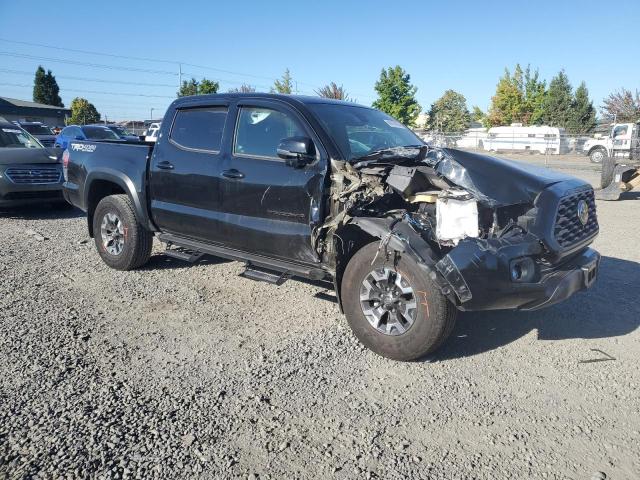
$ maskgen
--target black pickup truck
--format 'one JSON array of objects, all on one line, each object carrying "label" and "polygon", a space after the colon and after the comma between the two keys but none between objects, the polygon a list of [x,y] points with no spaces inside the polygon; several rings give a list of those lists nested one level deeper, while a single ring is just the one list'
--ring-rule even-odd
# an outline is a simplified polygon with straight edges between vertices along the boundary
[{"label": "black pickup truck", "polygon": [[436,350],[450,334],[458,310],[535,309],[552,305],[593,284],[601,256],[588,247],[599,231],[592,187],[578,179],[521,163],[456,150],[431,148],[396,120],[377,110],[351,103],[312,97],[263,94],[222,94],[179,98],[168,108],[156,146],[72,141],[63,157],[65,199],[87,212],[89,231],[104,262],[116,269],[127,270],[142,266],[149,260],[154,235],[166,245],[166,254],[191,261],[208,254],[246,262],[246,277],[278,284],[291,276],[333,283],[341,310],[361,343],[385,357],[411,361]]}]

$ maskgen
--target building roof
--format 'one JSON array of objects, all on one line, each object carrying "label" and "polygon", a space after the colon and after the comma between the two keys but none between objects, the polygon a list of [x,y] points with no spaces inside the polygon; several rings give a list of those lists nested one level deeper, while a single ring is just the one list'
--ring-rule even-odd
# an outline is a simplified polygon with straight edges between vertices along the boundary
[{"label": "building roof", "polygon": [[49,105],[33,102],[17,99],[6,97],[0,97],[0,100],[10,104],[16,107],[23,108],[35,108],[42,109],[61,110],[65,110],[71,112],[69,108],[55,106]]}]

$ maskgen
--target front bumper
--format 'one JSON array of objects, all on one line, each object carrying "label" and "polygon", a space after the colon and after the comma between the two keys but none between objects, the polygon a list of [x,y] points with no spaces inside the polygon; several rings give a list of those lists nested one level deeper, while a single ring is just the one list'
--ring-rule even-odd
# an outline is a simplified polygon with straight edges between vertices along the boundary
[{"label": "front bumper", "polygon": [[[5,207],[27,205],[37,203],[55,202],[64,201],[62,193],[62,170],[60,165],[54,164],[46,164],[42,165],[34,164],[30,165],[21,164],[17,165],[0,165],[0,206]],[[44,167],[57,169],[60,173],[60,181],[51,183],[14,183],[5,172],[12,167],[21,168],[31,168],[37,170]]]},{"label": "front bumper", "polygon": [[[452,287],[458,299],[458,308],[464,311],[509,309],[514,310],[534,310],[550,306],[565,300],[577,292],[591,287],[597,278],[600,259],[600,254],[592,249],[586,248],[564,260],[552,265],[546,265],[539,260],[537,249],[539,244],[535,241],[516,244],[500,249],[474,241],[466,241],[453,250],[435,266]],[[530,282],[522,283],[512,281],[510,271],[510,263],[513,259],[529,256],[535,259],[535,276]]]}]

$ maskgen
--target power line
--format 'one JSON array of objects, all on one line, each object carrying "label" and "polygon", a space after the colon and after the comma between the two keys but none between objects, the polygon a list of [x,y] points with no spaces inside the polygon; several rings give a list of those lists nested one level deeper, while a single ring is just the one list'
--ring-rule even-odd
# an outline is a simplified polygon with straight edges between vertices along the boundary
[{"label": "power line", "polygon": [[[168,98],[175,99],[175,96],[157,95],[152,95],[132,93],[125,93],[97,91],[68,88],[64,89],[75,92],[98,94],[114,95],[123,96],[134,96],[154,98]],[[27,87],[31,89],[32,85],[19,84],[9,83],[0,82],[0,85],[8,86],[21,87]]]},{"label": "power line", "polygon": [[8,56],[12,57],[51,61],[54,62],[98,68],[102,68],[116,70],[130,71],[155,74],[160,74],[178,76],[178,73],[174,72],[157,70],[144,69],[133,67],[127,67],[92,63],[46,57],[0,51],[0,55]]},{"label": "power line", "polygon": [[[130,85],[134,85],[154,87],[165,87],[176,88],[176,85],[172,84],[143,83],[139,82],[133,82],[113,80],[106,80],[93,78],[81,77],[58,75],[56,75],[56,78],[85,81],[105,83],[109,83]],[[34,72],[23,71],[6,69],[0,68],[0,72],[33,76]]]}]

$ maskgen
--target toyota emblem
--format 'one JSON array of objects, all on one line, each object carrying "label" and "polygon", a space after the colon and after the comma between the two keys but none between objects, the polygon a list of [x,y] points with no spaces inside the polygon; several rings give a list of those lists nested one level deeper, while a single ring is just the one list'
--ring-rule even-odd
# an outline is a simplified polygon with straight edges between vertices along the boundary
[{"label": "toyota emblem", "polygon": [[584,200],[580,200],[577,205],[577,214],[578,218],[583,225],[586,225],[588,221],[589,217],[589,208],[587,202]]}]

